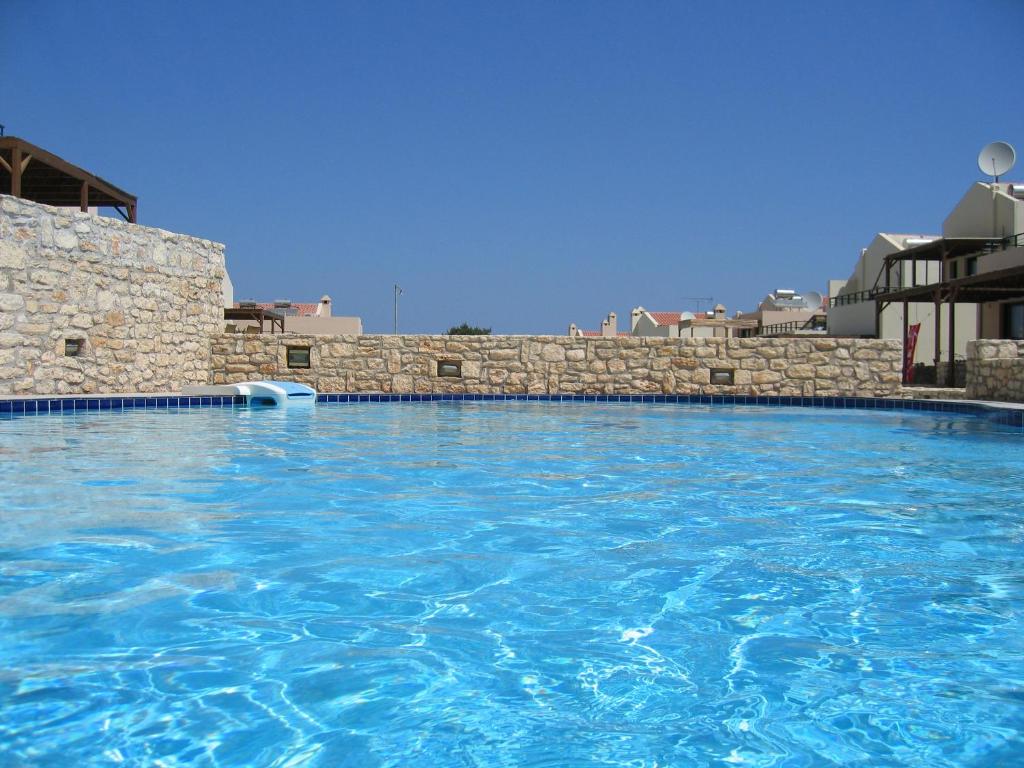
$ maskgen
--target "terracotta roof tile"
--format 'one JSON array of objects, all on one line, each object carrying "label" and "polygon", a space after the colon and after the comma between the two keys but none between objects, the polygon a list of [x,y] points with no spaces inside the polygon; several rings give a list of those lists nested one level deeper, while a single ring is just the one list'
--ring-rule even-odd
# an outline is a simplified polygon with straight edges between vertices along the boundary
[{"label": "terracotta roof tile", "polygon": [[678,324],[680,321],[681,312],[649,311],[648,314],[650,314],[658,325],[671,325]]}]

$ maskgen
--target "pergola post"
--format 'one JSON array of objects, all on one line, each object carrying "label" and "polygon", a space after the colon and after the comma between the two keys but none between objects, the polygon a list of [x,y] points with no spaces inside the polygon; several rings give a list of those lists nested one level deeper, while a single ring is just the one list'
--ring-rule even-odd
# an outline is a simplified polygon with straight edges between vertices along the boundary
[{"label": "pergola post", "polygon": [[20,198],[22,193],[21,188],[22,175],[21,148],[15,144],[12,148],[11,177],[11,195]]},{"label": "pergola post", "polygon": [[80,210],[87,213],[89,205],[89,186],[87,181],[83,181],[81,185],[80,198]]},{"label": "pergola post", "polygon": [[938,366],[941,361],[941,301],[938,292],[933,293],[934,309],[934,345],[933,364],[936,370],[936,384],[938,383],[937,376],[937,372]]},{"label": "pergola post", "polygon": [[948,352],[947,350],[948,364],[946,386],[951,388],[955,386],[954,359],[955,331],[955,303],[956,296],[951,293],[949,297],[948,326]]},{"label": "pergola post", "polygon": [[907,360],[907,350],[909,330],[908,301],[902,302],[903,314],[903,327],[904,361],[902,379],[902,384],[906,386],[909,371],[913,365],[913,359]]}]

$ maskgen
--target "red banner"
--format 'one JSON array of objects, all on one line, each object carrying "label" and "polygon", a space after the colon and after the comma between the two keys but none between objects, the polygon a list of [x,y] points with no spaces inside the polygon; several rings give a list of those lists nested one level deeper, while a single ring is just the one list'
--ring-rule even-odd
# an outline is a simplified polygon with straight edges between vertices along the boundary
[{"label": "red banner", "polygon": [[914,369],[913,368],[916,346],[921,324],[917,323],[909,326],[907,332],[904,342],[904,356],[903,379],[906,384],[911,384],[913,380]]}]

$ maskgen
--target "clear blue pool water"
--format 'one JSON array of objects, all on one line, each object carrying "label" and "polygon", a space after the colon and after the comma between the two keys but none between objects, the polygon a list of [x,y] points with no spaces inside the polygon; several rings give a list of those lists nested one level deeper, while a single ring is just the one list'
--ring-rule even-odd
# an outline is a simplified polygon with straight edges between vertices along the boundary
[{"label": "clear blue pool water", "polygon": [[427,403],[333,406],[296,410],[93,413],[0,421],[0,764],[7,766],[129,765],[178,766],[992,766],[1024,763],[1024,465],[1021,433],[1000,431],[975,418],[932,414],[799,409],[524,403]]}]

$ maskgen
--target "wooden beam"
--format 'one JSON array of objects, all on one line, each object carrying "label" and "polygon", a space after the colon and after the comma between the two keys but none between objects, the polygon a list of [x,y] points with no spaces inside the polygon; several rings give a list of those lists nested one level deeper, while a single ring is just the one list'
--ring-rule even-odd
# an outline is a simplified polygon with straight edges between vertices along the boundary
[{"label": "wooden beam", "polygon": [[87,181],[83,181],[81,185],[80,200],[80,210],[87,213],[89,205],[89,185]]},{"label": "wooden beam", "polygon": [[11,167],[6,160],[1,154],[0,157],[0,165],[10,173],[11,171]]},{"label": "wooden beam", "polygon": [[904,360],[902,382],[903,386],[907,384],[909,370],[913,365],[913,359],[907,360],[907,346],[909,334],[909,309],[908,302],[904,301],[902,305],[903,309],[903,333],[904,355]]},{"label": "wooden beam", "polygon": [[29,163],[33,158],[33,155],[29,154],[22,160],[21,166],[21,170],[23,174]]},{"label": "wooden beam", "polygon": [[12,176],[11,185],[11,194],[16,197],[21,197],[21,177],[22,173],[21,162],[21,147],[16,145],[12,149],[11,172]]},{"label": "wooden beam", "polygon": [[[13,154],[17,151],[17,159],[20,164],[22,149],[28,152],[39,162],[79,181],[87,181],[92,189],[100,191],[123,204],[127,204],[136,200],[134,196],[119,189],[90,173],[37,146],[16,137],[2,137],[0,141],[0,148],[11,148]],[[12,157],[12,167],[14,158]]]}]

